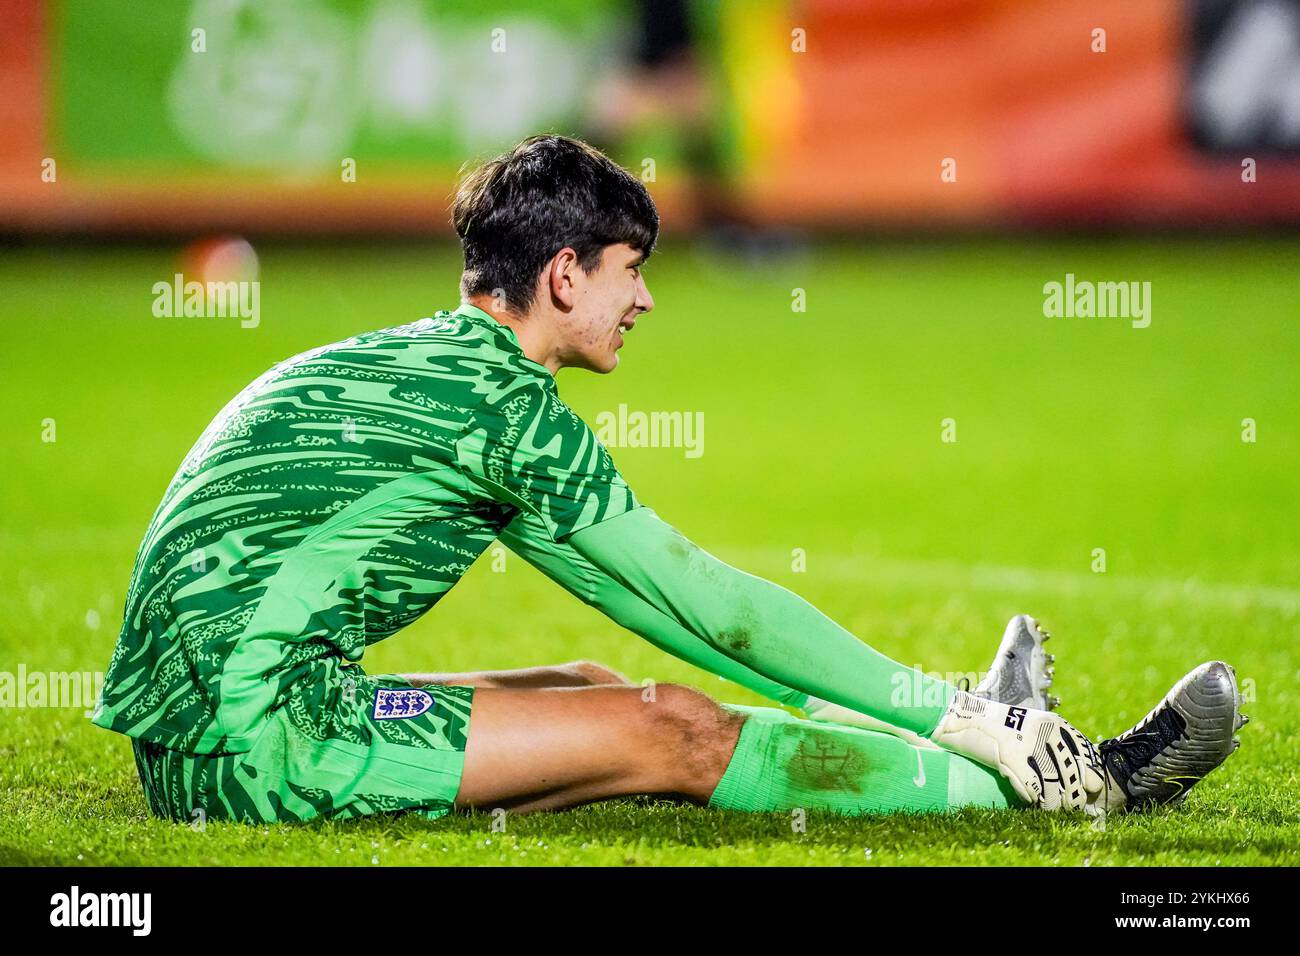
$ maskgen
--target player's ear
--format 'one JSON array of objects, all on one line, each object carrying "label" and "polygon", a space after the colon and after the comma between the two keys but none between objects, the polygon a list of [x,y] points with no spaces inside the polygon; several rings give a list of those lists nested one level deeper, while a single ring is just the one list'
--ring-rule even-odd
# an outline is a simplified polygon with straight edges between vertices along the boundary
[{"label": "player's ear", "polygon": [[567,310],[572,308],[576,301],[576,284],[580,278],[578,274],[580,270],[577,253],[571,248],[566,246],[557,253],[550,262],[547,271],[550,293],[557,306]]}]

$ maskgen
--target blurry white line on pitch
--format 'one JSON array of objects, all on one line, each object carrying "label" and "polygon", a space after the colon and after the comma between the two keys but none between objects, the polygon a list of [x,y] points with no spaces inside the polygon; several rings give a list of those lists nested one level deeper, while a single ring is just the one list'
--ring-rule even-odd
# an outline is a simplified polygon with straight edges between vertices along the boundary
[{"label": "blurry white line on pitch", "polygon": [[[1269,586],[1202,582],[1194,577],[1187,580],[1126,577],[1112,572],[1100,574],[940,562],[876,558],[819,552],[809,556],[810,577],[980,591],[1011,592],[1023,591],[1064,595],[1140,599],[1157,606],[1173,603],[1235,608],[1264,607],[1293,615],[1300,611],[1300,590]],[[757,568],[772,559],[772,552],[753,549],[727,550],[728,559],[744,568],[748,562]]]},{"label": "blurry white line on pitch", "polygon": [[[1141,599],[1154,607],[1177,603],[1209,607],[1270,608],[1292,615],[1300,613],[1300,590],[1271,586],[1203,582],[1193,577],[1186,580],[1126,577],[1113,571],[1100,574],[928,561],[913,561],[818,551],[808,557],[814,578],[998,592],[1026,591],[1061,595]],[[134,531],[101,526],[88,526],[47,534],[22,534],[0,531],[0,553],[54,553],[92,548],[124,548]],[[773,574],[770,565],[774,556],[772,549],[716,549],[717,555],[743,569],[785,580],[785,574]]]}]

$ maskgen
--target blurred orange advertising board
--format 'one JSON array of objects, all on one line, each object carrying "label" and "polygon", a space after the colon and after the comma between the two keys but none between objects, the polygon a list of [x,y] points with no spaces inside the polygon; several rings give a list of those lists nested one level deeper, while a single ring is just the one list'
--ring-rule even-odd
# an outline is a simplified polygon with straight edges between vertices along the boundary
[{"label": "blurred orange advertising board", "polygon": [[[1300,0],[694,0],[696,51],[719,89],[716,122],[731,203],[753,220],[835,228],[1297,225],[1300,217]],[[581,132],[602,57],[624,37],[623,0],[512,0],[519,20],[508,55],[490,58],[483,7],[363,0],[258,5],[254,0],[175,0],[143,20],[131,0],[6,0],[0,49],[0,232],[253,230],[282,232],[447,231],[446,202],[460,166],[543,128]],[[667,161],[655,191],[670,225],[689,219],[674,188],[690,171]],[[206,22],[210,48],[198,52],[192,26]]]},{"label": "blurred orange advertising board", "polygon": [[[805,0],[786,12],[785,32],[721,29],[724,42],[752,44],[727,56],[728,81],[741,116],[783,111],[781,119],[752,123],[740,137],[739,190],[771,219],[850,226],[862,223],[1125,224],[1300,223],[1300,129],[1286,91],[1300,73],[1300,5],[1289,0],[1231,5],[1164,0],[933,0],[885,3],[844,0]],[[772,80],[753,82],[763,61],[785,75],[786,95],[772,96]],[[1278,31],[1293,31],[1294,45],[1269,41]],[[1263,57],[1272,69],[1251,69]]]},{"label": "blurred orange advertising board", "polygon": [[[44,141],[44,60],[41,42],[44,35],[42,6],[38,0],[6,0],[3,12],[3,27],[0,31],[0,121],[0,184],[28,179],[37,182]],[[0,185],[0,191],[13,188]]]}]

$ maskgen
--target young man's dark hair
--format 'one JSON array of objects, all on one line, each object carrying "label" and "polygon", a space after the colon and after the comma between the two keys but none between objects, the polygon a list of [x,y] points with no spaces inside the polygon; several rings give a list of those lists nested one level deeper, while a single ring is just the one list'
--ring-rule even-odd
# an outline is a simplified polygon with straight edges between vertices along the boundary
[{"label": "young man's dark hair", "polygon": [[477,168],[462,182],[452,206],[452,220],[464,250],[464,271],[461,283],[461,296],[489,295],[502,298],[511,311],[525,312],[532,303],[539,272],[557,251],[567,246],[577,253],[582,270],[590,272],[599,266],[603,248],[623,242],[648,256],[657,240],[659,220],[653,201],[641,182],[596,149],[579,141],[559,135],[538,135],[525,140],[508,153]]}]

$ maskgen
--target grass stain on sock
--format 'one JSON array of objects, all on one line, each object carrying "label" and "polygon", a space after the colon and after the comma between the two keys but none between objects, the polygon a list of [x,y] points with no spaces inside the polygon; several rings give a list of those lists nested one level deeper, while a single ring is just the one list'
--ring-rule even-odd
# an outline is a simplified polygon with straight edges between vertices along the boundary
[{"label": "grass stain on sock", "polygon": [[869,762],[865,752],[835,739],[828,731],[793,729],[788,732],[794,737],[794,751],[785,764],[785,770],[790,780],[797,785],[814,790],[843,790],[861,794],[864,780],[869,768]]}]

